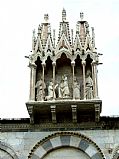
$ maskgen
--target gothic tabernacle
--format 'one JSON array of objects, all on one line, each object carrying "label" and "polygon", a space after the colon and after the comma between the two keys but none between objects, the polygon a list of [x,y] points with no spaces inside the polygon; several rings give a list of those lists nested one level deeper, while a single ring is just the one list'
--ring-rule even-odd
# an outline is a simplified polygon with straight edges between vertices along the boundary
[{"label": "gothic tabernacle", "polygon": [[[83,13],[80,13],[80,18],[81,20],[77,22],[76,27],[76,34],[73,33],[73,28],[70,33],[69,22],[67,22],[65,9],[63,9],[62,14],[62,22],[60,22],[58,38],[56,42],[55,30],[53,30],[53,35],[52,37],[50,23],[48,22],[49,18],[48,14],[44,14],[44,21],[38,28],[37,38],[33,30],[32,45],[32,53],[29,57],[29,66],[31,70],[30,85],[30,96],[29,100],[26,104],[30,116],[31,122],[35,123],[34,116],[37,122],[39,121],[38,116],[42,116],[41,114],[46,112],[50,109],[52,116],[52,121],[57,122],[58,115],[58,111],[60,115],[60,109],[61,105],[68,111],[72,108],[72,114],[75,114],[75,121],[77,121],[77,115],[76,117],[77,112],[82,112],[83,110],[90,111],[94,111],[96,121],[99,120],[99,115],[101,111],[101,100],[99,100],[98,94],[97,71],[97,65],[99,65],[99,55],[97,52],[95,45],[95,38],[94,29],[92,26],[92,35],[90,36],[89,30],[89,26],[88,22],[84,20],[84,16]],[[42,109],[43,105],[45,107]]]}]

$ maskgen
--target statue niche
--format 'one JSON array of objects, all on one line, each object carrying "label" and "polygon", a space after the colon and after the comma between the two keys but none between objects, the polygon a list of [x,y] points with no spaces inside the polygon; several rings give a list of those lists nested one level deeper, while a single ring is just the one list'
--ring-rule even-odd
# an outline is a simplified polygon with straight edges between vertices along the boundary
[{"label": "statue niche", "polygon": [[59,99],[61,98],[65,99],[63,98],[67,99],[65,98],[71,98],[72,96],[72,71],[71,64],[71,60],[67,58],[65,54],[63,53],[59,59],[57,59],[56,64],[56,80],[58,85],[57,88],[57,96]]},{"label": "statue niche", "polygon": [[76,77],[74,77],[73,91],[73,98],[76,99],[80,99],[80,83],[78,83]]},{"label": "statue niche", "polygon": [[85,95],[86,99],[93,99],[93,85],[92,74],[92,70],[91,66],[92,60],[90,57],[90,55],[88,55],[86,61],[86,73],[85,86]]},{"label": "statue niche", "polygon": [[70,96],[70,92],[68,82],[67,76],[65,74],[61,77],[61,81],[59,85],[58,92],[58,97],[61,98],[69,98]]},{"label": "statue niche", "polygon": [[56,89],[58,85],[57,83],[54,87],[54,93],[53,90],[53,81],[52,79],[49,83],[48,88],[47,86],[48,94],[45,99],[48,100],[53,100],[53,98],[56,99]]},{"label": "statue niche", "polygon": [[89,72],[87,72],[86,77],[86,81],[85,79],[86,85],[85,89],[86,88],[85,92],[86,96],[86,99],[93,99],[93,81],[91,77],[91,73]]},{"label": "statue niche", "polygon": [[83,90],[82,92],[83,88],[83,80],[82,71],[82,67],[81,60],[79,55],[77,55],[77,58],[75,60],[74,75],[74,83],[72,84],[74,84],[73,88],[74,86],[73,91],[73,98],[76,99],[83,99]]},{"label": "statue niche", "polygon": [[44,100],[45,92],[46,85],[45,84],[43,81],[42,74],[42,60],[41,62],[40,57],[38,57],[35,63],[37,67],[36,70],[36,77],[35,92],[35,97],[36,101],[43,101]]}]

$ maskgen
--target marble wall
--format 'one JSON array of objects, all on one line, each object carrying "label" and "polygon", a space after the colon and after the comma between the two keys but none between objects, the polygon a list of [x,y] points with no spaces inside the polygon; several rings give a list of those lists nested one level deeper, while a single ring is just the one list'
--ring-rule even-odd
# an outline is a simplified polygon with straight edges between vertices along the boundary
[{"label": "marble wall", "polygon": [[[81,146],[81,141],[79,145],[79,147],[82,150],[74,148],[72,145],[77,145],[78,141],[72,141],[75,143],[71,144],[71,139],[66,140],[66,144],[68,140],[70,143],[67,145],[65,145],[59,149],[54,148],[52,149],[56,151],[52,151],[48,154],[44,156],[44,159],[49,159],[53,158],[54,159],[56,158],[61,159],[62,157],[66,159],[68,158],[69,159],[73,157],[69,157],[73,155],[75,159],[76,159],[78,155],[81,158],[86,158],[86,159],[90,158],[94,158],[93,156],[99,154],[96,152],[100,147],[101,152],[104,154],[104,158],[110,159],[111,158],[118,152],[119,140],[119,130],[80,130],[82,131],[69,132],[72,133],[79,134],[79,137],[80,141],[85,139],[85,140]],[[37,149],[35,150],[38,151],[40,150],[37,150],[38,144],[41,140],[43,141],[49,136],[50,136],[52,145],[58,144],[59,140],[55,141],[51,134],[54,134],[58,132],[53,131],[55,132],[1,132],[0,135],[0,159],[6,159],[10,158],[19,159],[27,159],[31,150]],[[37,156],[32,157],[32,158],[36,159],[40,158],[40,156],[38,157],[39,152],[35,153]],[[45,149],[45,152],[47,148],[48,150],[47,152],[49,152],[49,146],[48,144],[48,148],[47,145],[42,147]],[[91,151],[95,151],[96,153],[91,152],[85,153],[86,152],[90,150]],[[88,145],[90,144],[86,142],[90,142],[91,140],[91,142],[90,146],[86,146],[86,144]],[[80,139],[80,135],[82,135],[84,139]],[[63,142],[61,137],[62,146],[64,141]],[[99,148],[93,146],[97,145],[98,147]],[[33,147],[36,145],[35,149]],[[66,153],[67,154],[69,155],[67,157]],[[91,156],[89,158],[88,154],[89,155]],[[97,150],[93,150],[96,149],[97,148]],[[81,151],[83,150],[84,152]],[[96,158],[100,158],[98,157],[97,157]]]}]

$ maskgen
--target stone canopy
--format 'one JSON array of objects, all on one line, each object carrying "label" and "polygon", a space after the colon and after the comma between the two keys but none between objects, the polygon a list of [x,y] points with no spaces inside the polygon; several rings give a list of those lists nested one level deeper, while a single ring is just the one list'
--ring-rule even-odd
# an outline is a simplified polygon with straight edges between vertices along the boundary
[{"label": "stone canopy", "polygon": [[[60,114],[66,111],[70,113],[65,116],[71,116],[73,121],[77,122],[77,110],[83,111],[83,114],[88,114],[88,111],[92,110],[91,114],[91,120],[98,121],[101,110],[101,105],[102,101],[99,100],[98,93],[97,70],[97,66],[99,65],[99,55],[97,52],[95,45],[95,39],[94,28],[92,28],[92,36],[90,35],[88,22],[83,19],[83,12],[80,15],[81,20],[77,22],[76,27],[76,31],[75,36],[72,28],[71,32],[69,28],[69,23],[66,18],[66,11],[67,10],[63,9],[62,14],[62,21],[60,22],[58,38],[57,43],[56,41],[55,30],[53,30],[53,37],[51,31],[51,26],[49,22],[49,18],[48,14],[44,14],[44,21],[38,28],[37,38],[33,30],[32,45],[32,54],[28,56],[29,60],[29,66],[31,71],[30,82],[30,92],[29,101],[26,103],[30,118],[33,123],[35,118],[39,119],[35,116],[42,116],[41,113],[44,116],[52,116],[51,118],[54,123],[57,122],[56,112],[60,112]],[[60,105],[60,109],[59,110],[58,105]],[[50,115],[48,112],[50,109]]]}]

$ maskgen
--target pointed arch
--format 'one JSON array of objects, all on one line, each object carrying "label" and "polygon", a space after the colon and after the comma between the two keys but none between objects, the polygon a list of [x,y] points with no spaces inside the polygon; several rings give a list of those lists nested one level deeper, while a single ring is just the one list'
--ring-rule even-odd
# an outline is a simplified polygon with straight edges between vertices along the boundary
[{"label": "pointed arch", "polygon": [[60,58],[61,58],[61,55],[63,54],[67,55],[65,56],[71,60],[72,60],[72,58],[71,54],[68,50],[64,49],[60,49],[62,50],[58,51],[57,55],[55,57],[55,61]]},{"label": "pointed arch", "polygon": [[91,158],[94,159],[94,158],[103,159],[105,158],[101,150],[95,142],[94,142],[90,139],[84,135],[79,133],[67,132],[59,132],[52,134],[45,138],[40,141],[34,146],[29,154],[28,159],[39,158],[37,159],[42,159],[45,155],[54,150],[63,147],[72,147],[78,149],[82,151]]},{"label": "pointed arch", "polygon": [[94,53],[93,53],[89,50],[87,50],[85,56],[85,61],[88,55],[89,56],[90,56],[91,59],[94,60]]},{"label": "pointed arch", "polygon": [[36,62],[38,57],[39,57],[42,62],[42,53],[38,52],[32,55],[32,57],[33,60],[32,60],[34,64]]}]

